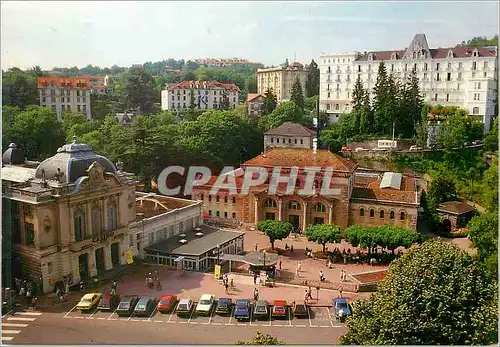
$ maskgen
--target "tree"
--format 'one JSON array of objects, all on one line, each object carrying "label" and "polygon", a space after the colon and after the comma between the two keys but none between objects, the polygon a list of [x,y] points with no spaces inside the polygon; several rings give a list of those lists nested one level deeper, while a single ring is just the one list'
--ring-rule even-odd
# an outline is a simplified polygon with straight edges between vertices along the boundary
[{"label": "tree", "polygon": [[303,90],[299,79],[298,76],[297,76],[292,86],[291,97],[291,101],[295,102],[295,103],[299,108],[303,109],[305,105]]},{"label": "tree", "polygon": [[91,111],[92,119],[97,120],[102,120],[108,115],[112,113],[113,100],[110,95],[106,94],[93,94],[91,93],[90,97],[91,107]]},{"label": "tree", "polygon": [[35,106],[28,106],[26,110],[12,114],[13,118],[11,122],[10,132],[11,142],[17,143],[15,144],[24,151],[26,157],[31,160],[41,160],[53,155],[56,153],[57,149],[63,145],[65,141],[65,136],[61,122],[58,121],[57,116],[51,109],[45,107]]},{"label": "tree", "polygon": [[5,72],[2,72],[2,104],[6,106],[17,106],[21,109],[25,109],[29,105],[38,105],[39,103],[37,84],[36,76],[41,73],[39,67],[32,70],[32,72],[23,71],[17,68],[12,68]]},{"label": "tree", "polygon": [[284,343],[276,338],[269,334],[263,334],[259,331],[257,329],[256,333],[256,336],[250,341],[246,342],[242,341],[237,341],[236,344],[239,345],[283,345]]},{"label": "tree", "polygon": [[116,89],[119,101],[119,106],[123,111],[138,108],[139,106],[141,114],[149,114],[153,112],[155,102],[157,98],[155,91],[155,84],[152,76],[141,68],[136,67],[132,67],[123,75],[119,84]]},{"label": "tree", "polygon": [[412,249],[391,264],[387,278],[378,285],[377,292],[368,299],[355,302],[352,316],[347,319],[348,333],[340,338],[341,344],[370,345],[485,345],[497,343],[498,339],[497,322],[498,315],[497,300],[497,284],[489,273],[468,254],[457,247],[442,240],[434,239]]},{"label": "tree", "polygon": [[492,213],[486,213],[473,217],[469,222],[467,226],[470,234],[473,246],[478,249],[478,257],[492,273],[496,278],[498,271],[498,215],[497,211]]},{"label": "tree", "polygon": [[284,238],[288,237],[291,232],[293,228],[291,224],[288,222],[273,220],[262,220],[264,221],[259,221],[257,226],[259,230],[266,234],[269,238],[271,245],[272,249],[274,249],[274,244],[276,240],[281,240]]},{"label": "tree", "polygon": [[306,230],[306,236],[308,241],[312,241],[317,243],[323,246],[323,253],[326,253],[326,244],[331,243],[340,243],[341,239],[340,227],[330,224],[314,224],[309,226]]},{"label": "tree", "polygon": [[379,247],[386,248],[394,253],[394,250],[400,247],[408,248],[415,243],[420,242],[420,236],[417,232],[404,228],[387,225],[376,227],[366,227],[354,225],[345,229],[342,236],[345,240],[355,247],[359,245],[363,248],[368,248],[369,254],[373,247]]},{"label": "tree", "polygon": [[306,93],[306,97],[310,97],[314,96],[319,95],[320,81],[320,72],[317,63],[316,63],[313,58],[309,66],[305,87]]},{"label": "tree", "polygon": [[428,116],[430,108],[430,105],[426,104],[424,105],[423,105],[421,110],[420,121],[417,125],[416,132],[417,139],[417,143],[421,148],[425,148],[427,146],[428,132]]},{"label": "tree", "polygon": [[433,177],[426,195],[428,213],[435,218],[436,216],[436,210],[441,202],[456,200],[457,196],[457,190],[455,185],[455,181],[450,177],[441,172],[437,172],[431,176]]},{"label": "tree", "polygon": [[409,79],[407,82],[405,90],[406,92],[404,95],[404,102],[406,105],[407,113],[401,115],[402,121],[400,126],[402,134],[406,137],[411,137],[415,134],[415,130],[417,125],[421,119],[421,116],[423,104],[423,100],[420,94],[419,83],[416,72],[413,68]]},{"label": "tree", "polygon": [[453,114],[452,116],[447,117],[445,121],[442,122],[438,130],[436,140],[438,145],[448,150],[459,147],[468,139],[467,128],[467,119],[462,116],[457,114]]},{"label": "tree", "polygon": [[358,112],[362,110],[365,94],[365,93],[361,79],[359,75],[355,83],[354,88],[352,94],[352,107],[353,111]]},{"label": "tree", "polygon": [[466,42],[462,40],[461,44],[458,44],[457,47],[481,47],[494,46],[498,46],[498,36],[496,33],[491,39],[487,39],[487,37],[474,37]]},{"label": "tree", "polygon": [[498,199],[498,186],[499,182],[498,178],[498,160],[494,159],[492,163],[488,169],[484,172],[483,177],[482,200],[483,206],[487,208],[488,211],[493,212],[497,212],[499,204]]},{"label": "tree", "polygon": [[269,114],[273,112],[277,105],[277,100],[276,96],[273,92],[272,88],[266,91],[264,97],[262,108],[262,115],[264,116]]},{"label": "tree", "polygon": [[312,118],[306,116],[302,108],[298,107],[293,101],[287,101],[281,103],[272,113],[267,115],[260,118],[259,123],[261,127],[264,131],[274,128],[286,122],[299,123],[308,126],[312,126]]},{"label": "tree", "polygon": [[490,130],[486,135],[484,138],[484,144],[483,148],[487,151],[497,151],[498,149],[498,135],[499,137],[498,128],[498,123],[499,121],[497,117],[494,121],[492,126]]},{"label": "tree", "polygon": [[376,131],[387,134],[389,129],[389,123],[392,127],[392,114],[391,109],[395,105],[390,105],[389,88],[388,78],[386,68],[383,60],[379,65],[378,69],[377,80],[375,86],[373,90],[373,106],[374,118],[376,126]]}]

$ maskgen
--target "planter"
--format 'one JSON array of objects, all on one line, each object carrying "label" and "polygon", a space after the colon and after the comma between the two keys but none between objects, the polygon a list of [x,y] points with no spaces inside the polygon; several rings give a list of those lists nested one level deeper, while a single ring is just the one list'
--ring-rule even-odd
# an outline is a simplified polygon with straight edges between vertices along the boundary
[{"label": "planter", "polygon": [[375,291],[379,283],[387,277],[388,273],[388,268],[383,270],[369,271],[356,274],[348,275],[359,287],[359,291]]}]

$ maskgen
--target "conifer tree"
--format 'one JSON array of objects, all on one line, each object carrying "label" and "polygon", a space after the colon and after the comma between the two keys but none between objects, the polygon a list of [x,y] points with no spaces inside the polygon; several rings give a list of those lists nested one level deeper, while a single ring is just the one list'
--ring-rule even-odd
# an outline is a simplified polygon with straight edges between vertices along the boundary
[{"label": "conifer tree", "polygon": [[305,103],[303,91],[300,81],[298,77],[296,77],[296,79],[292,87],[291,96],[291,101],[294,101],[296,105],[302,109],[304,108]]},{"label": "conifer tree", "polygon": [[273,88],[269,88],[266,92],[264,96],[265,97],[263,102],[262,109],[262,116],[267,115],[273,112],[277,105],[277,100],[276,96],[273,92]]},{"label": "conifer tree", "polygon": [[319,95],[320,79],[320,71],[319,71],[317,63],[316,63],[313,58],[309,66],[306,83],[305,87],[306,91],[306,97],[311,97],[317,95]]},{"label": "conifer tree", "polygon": [[388,130],[388,124],[391,124],[391,113],[390,108],[394,107],[394,105],[390,105],[389,94],[388,78],[386,68],[383,60],[379,65],[376,84],[373,90],[373,108],[376,132],[383,133]]}]

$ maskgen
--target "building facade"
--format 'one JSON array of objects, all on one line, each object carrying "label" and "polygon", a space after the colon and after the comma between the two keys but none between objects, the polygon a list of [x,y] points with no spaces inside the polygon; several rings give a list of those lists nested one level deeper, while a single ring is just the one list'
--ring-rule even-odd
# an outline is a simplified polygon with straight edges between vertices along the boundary
[{"label": "building facade", "polygon": [[356,81],[359,77],[365,89],[372,91],[376,82],[379,63],[383,61],[388,72],[404,81],[410,74],[412,70],[416,71],[422,96],[424,101],[433,105],[454,106],[465,108],[471,116],[482,118],[485,127],[485,131],[489,130],[495,110],[495,100],[497,96],[497,80],[498,68],[496,47],[484,47],[480,48],[460,47],[430,49],[425,34],[417,34],[406,50],[359,52],[340,54],[322,54],[319,61],[320,73],[320,109],[325,111],[331,115],[331,119],[336,120],[340,114],[351,111],[352,93]]},{"label": "building facade", "polygon": [[162,110],[188,110],[193,103],[195,110],[219,109],[223,108],[226,102],[229,109],[235,109],[238,104],[240,90],[234,83],[222,83],[214,81],[184,81],[167,87],[161,93],[161,106]]},{"label": "building facade", "polygon": [[276,67],[261,69],[257,69],[257,83],[258,93],[264,95],[268,90],[272,89],[277,98],[278,102],[286,101],[291,99],[291,93],[293,84],[298,77],[302,87],[303,93],[305,93],[305,85],[307,77],[307,71],[302,64],[295,62],[286,67]]},{"label": "building facade", "polygon": [[283,124],[264,133],[264,148],[266,151],[271,148],[281,147],[296,148],[305,148],[312,149],[315,137],[316,137],[316,131],[310,129],[300,124],[288,122],[283,123]]},{"label": "building facade", "polygon": [[51,108],[56,113],[59,120],[62,120],[62,115],[67,111],[83,114],[88,120],[92,119],[91,112],[90,94],[92,88],[88,78],[73,77],[37,77],[37,84],[39,95],[40,105]]},{"label": "building facade", "polygon": [[252,62],[247,59],[237,58],[207,58],[205,59],[196,59],[195,62],[199,65],[207,67],[216,68],[222,68],[240,66],[244,65],[249,66],[257,66],[261,67],[264,64],[257,62]]},{"label": "building facade", "polygon": [[247,97],[247,107],[248,115],[252,117],[256,117],[261,116],[263,103],[265,98],[264,95],[256,93],[249,93]]},{"label": "building facade", "polygon": [[146,193],[136,192],[136,204],[137,220],[129,225],[129,231],[128,246],[132,251],[134,256],[144,258],[146,254],[144,249],[156,243],[161,241],[194,229],[202,224],[201,203],[197,201],[176,198],[159,195],[152,193]]},{"label": "building facade", "polygon": [[76,139],[71,143],[65,145],[58,150],[56,154],[33,167],[20,160],[14,160],[8,155],[3,157],[2,178],[2,186],[3,198],[10,201],[10,215],[3,218],[10,218],[13,259],[18,263],[12,265],[17,271],[12,276],[42,280],[44,293],[52,291],[56,283],[67,277],[74,283],[83,281],[116,267],[126,263],[124,252],[128,249],[128,225],[136,219],[135,182],[129,175],[119,171],[108,159],[94,153],[89,145],[79,143]]},{"label": "building facade", "polygon": [[[245,171],[254,167],[264,168],[270,176],[274,168],[280,167],[282,176],[289,176],[293,168],[297,168],[297,175],[294,189],[286,190],[286,184],[278,184],[274,191],[269,179],[262,184],[252,187],[245,194],[235,194],[226,187],[221,187],[216,194],[210,192],[218,179],[214,177],[206,184],[193,189],[193,198],[203,202],[203,211],[213,218],[231,218],[242,223],[253,226],[263,219],[289,221],[296,230],[305,230],[309,225],[326,223],[339,225],[342,229],[354,224],[370,226],[389,224],[416,230],[420,197],[414,178],[391,173],[372,177],[368,180],[357,177],[355,172],[358,164],[325,150],[313,150],[306,148],[282,148],[273,148],[243,164],[234,173],[237,191],[241,193]],[[320,168],[313,180],[307,179],[307,167]],[[326,194],[324,188],[333,190]]]}]

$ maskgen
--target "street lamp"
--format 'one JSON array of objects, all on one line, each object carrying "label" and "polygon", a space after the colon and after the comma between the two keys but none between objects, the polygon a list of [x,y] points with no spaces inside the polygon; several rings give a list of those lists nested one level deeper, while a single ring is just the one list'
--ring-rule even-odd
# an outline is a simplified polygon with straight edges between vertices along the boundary
[{"label": "street lamp", "polygon": [[265,269],[266,263],[266,251],[264,248],[263,253],[263,265]]},{"label": "street lamp", "polygon": [[217,265],[219,265],[220,261],[220,245],[217,245],[217,250],[214,250],[213,253],[214,255],[217,254]]}]

